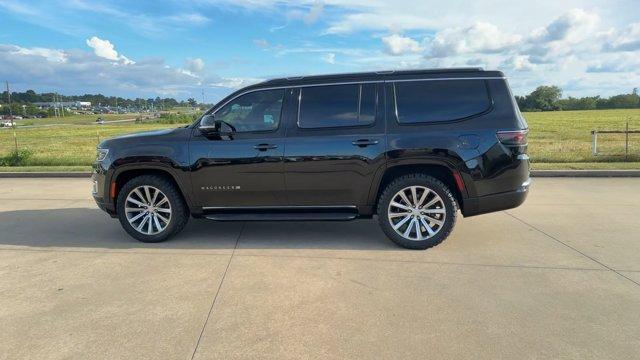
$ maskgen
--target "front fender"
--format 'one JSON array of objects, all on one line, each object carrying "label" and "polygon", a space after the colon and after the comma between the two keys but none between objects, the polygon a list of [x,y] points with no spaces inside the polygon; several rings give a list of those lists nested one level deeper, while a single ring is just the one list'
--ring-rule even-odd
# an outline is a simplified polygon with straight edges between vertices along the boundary
[{"label": "front fender", "polygon": [[[105,181],[105,194],[110,194],[110,187],[112,183],[116,183],[117,189],[124,185],[119,183],[122,175],[133,171],[141,174],[153,172],[161,172],[169,176],[174,180],[188,205],[190,210],[194,210],[193,199],[190,192],[191,186],[191,180],[189,174],[188,167],[179,164],[169,158],[163,157],[149,157],[140,156],[136,157],[123,158],[114,161],[106,172],[105,177],[108,181]],[[115,208],[115,199],[108,195],[107,202]]]}]

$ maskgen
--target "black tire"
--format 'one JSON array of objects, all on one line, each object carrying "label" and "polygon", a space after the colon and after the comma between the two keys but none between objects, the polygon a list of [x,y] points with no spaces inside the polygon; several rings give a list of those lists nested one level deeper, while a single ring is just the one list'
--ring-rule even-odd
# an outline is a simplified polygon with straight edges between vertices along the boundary
[{"label": "black tire", "polygon": [[[184,228],[188,221],[189,217],[189,210],[178,188],[172,182],[161,176],[153,175],[142,175],[134,178],[128,181],[120,190],[117,199],[116,209],[119,220],[122,226],[127,233],[134,238],[142,242],[149,243],[161,242],[180,232]],[[164,229],[159,233],[150,235],[144,234],[138,231],[130,224],[125,211],[125,205],[127,197],[134,189],[146,185],[153,186],[161,191],[167,198],[171,208],[171,216],[169,222]]]},{"label": "black tire", "polygon": [[[439,244],[448,237],[455,225],[457,212],[457,203],[453,195],[447,186],[439,180],[433,177],[420,173],[402,175],[395,179],[385,187],[379,199],[377,211],[379,224],[386,235],[399,246],[410,249],[421,250],[430,248]],[[398,192],[412,186],[423,186],[435,192],[442,200],[445,212],[444,223],[434,235],[424,240],[410,240],[397,233],[394,229],[388,215],[389,207],[390,203]]]}]

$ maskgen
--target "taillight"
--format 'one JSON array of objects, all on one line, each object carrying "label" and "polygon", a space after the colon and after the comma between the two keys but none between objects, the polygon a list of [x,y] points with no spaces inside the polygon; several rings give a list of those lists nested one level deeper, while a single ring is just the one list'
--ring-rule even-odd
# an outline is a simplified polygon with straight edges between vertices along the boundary
[{"label": "taillight", "polygon": [[510,146],[522,146],[527,145],[527,136],[528,130],[518,130],[514,131],[498,131],[497,136],[500,142],[505,145]]}]

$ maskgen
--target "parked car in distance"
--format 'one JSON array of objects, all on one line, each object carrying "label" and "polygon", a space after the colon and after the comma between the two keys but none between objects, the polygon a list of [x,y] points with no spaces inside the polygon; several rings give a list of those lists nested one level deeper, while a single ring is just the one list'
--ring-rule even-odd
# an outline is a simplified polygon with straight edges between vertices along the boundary
[{"label": "parked car in distance", "polygon": [[143,242],[163,241],[176,234],[184,227],[190,216],[222,221],[285,220],[349,220],[376,216],[385,234],[398,245],[413,249],[425,249],[441,243],[453,230],[459,211],[466,217],[517,207],[525,200],[529,187],[529,158],[527,154],[527,125],[518,108],[502,72],[466,69],[449,69],[376,72],[274,79],[241,89],[226,97],[191,125],[176,129],[146,132],[105,140],[99,146],[93,174],[93,195],[99,207],[118,219],[128,234]]}]

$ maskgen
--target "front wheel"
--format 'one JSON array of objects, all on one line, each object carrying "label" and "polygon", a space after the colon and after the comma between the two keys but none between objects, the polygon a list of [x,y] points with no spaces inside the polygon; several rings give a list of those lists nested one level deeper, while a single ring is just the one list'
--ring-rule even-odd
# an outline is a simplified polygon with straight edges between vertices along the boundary
[{"label": "front wheel", "polygon": [[119,220],[125,231],[137,240],[144,242],[161,242],[182,230],[187,223],[189,215],[187,207],[181,195],[175,185],[163,177],[152,175],[145,175],[134,178],[126,183],[120,191],[117,200],[117,212]]},{"label": "front wheel", "polygon": [[457,204],[449,188],[439,180],[424,174],[408,174],[400,177],[391,182],[384,190],[380,198],[377,211],[379,224],[387,236],[398,245],[411,249],[426,249],[437,245],[446,239],[454,227],[457,213]]}]

